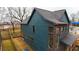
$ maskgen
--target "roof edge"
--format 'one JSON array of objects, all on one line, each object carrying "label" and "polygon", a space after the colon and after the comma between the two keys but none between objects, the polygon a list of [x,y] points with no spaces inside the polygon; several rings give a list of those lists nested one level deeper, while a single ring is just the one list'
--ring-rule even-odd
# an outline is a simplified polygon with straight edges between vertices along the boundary
[{"label": "roof edge", "polygon": [[33,15],[35,11],[35,7],[31,13],[31,16],[29,18],[27,22],[28,25],[30,21],[31,20]]},{"label": "roof edge", "polygon": [[66,9],[65,11],[65,15],[67,18],[68,23],[70,23],[70,22]]}]

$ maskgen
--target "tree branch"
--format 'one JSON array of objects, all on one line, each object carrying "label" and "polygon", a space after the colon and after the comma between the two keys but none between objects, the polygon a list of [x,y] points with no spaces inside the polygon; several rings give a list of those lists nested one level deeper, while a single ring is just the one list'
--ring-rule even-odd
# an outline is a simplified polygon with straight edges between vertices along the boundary
[{"label": "tree branch", "polygon": [[22,18],[23,18],[26,12],[25,11],[26,9],[24,7],[23,12]]},{"label": "tree branch", "polygon": [[20,20],[19,18],[13,15],[12,14],[12,18],[14,18]]},{"label": "tree branch", "polygon": [[[23,9],[21,10],[21,8],[19,7],[17,9],[14,9],[14,8],[8,8],[9,9],[9,12],[12,18],[18,19],[16,19],[22,22],[24,20],[27,18],[28,14],[27,13],[28,11],[26,12],[26,8],[24,6]],[[17,14],[17,16],[13,14],[13,11]],[[12,10],[14,10],[12,11]]]},{"label": "tree branch", "polygon": [[18,12],[19,10],[18,16],[21,17],[21,10],[19,6],[18,8]]}]

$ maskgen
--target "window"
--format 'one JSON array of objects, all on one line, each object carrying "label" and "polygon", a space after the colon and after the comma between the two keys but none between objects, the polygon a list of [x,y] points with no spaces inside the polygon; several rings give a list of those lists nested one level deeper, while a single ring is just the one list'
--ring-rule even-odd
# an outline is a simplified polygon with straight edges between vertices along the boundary
[{"label": "window", "polygon": [[65,27],[63,25],[62,29],[63,27],[63,31],[65,31]]},{"label": "window", "polygon": [[33,26],[33,31],[35,34],[35,26],[33,24],[32,28]]}]

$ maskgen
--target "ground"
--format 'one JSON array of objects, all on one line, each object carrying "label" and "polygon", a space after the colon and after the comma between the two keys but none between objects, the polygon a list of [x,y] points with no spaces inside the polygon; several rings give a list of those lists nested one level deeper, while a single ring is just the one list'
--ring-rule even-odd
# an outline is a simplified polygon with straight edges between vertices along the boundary
[{"label": "ground", "polygon": [[1,42],[2,40],[1,45],[1,49],[0,50],[5,51],[21,51],[28,50],[32,50],[29,45],[25,42],[24,41],[24,37],[23,39],[21,29],[18,25],[17,28],[16,26],[14,32],[12,28],[8,28],[3,30],[2,29],[0,33],[1,35],[1,40],[2,38]]},{"label": "ground", "polygon": [[2,48],[3,46],[2,50],[5,51],[23,51],[25,49],[32,50],[24,41],[21,37],[17,38],[13,38],[11,41],[11,39],[5,40],[2,41]]}]

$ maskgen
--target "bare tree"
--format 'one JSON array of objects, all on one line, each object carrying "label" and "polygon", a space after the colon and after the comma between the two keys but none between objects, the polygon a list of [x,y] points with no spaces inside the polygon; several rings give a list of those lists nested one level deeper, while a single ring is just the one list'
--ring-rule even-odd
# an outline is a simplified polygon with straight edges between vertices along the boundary
[{"label": "bare tree", "polygon": [[29,14],[29,9],[25,7],[20,8],[22,7],[9,7],[8,9],[10,14],[12,18],[19,20],[21,22],[26,19],[27,19],[27,18]]},{"label": "bare tree", "polygon": [[14,23],[11,21],[13,20],[12,13],[10,9],[11,8],[8,8],[10,20],[13,30],[13,34],[15,32],[14,27]]},{"label": "bare tree", "polygon": [[[24,21],[22,20],[27,20],[27,18],[30,14],[29,8],[24,7],[20,8],[22,7],[8,7],[8,10],[11,18],[11,22],[13,27],[13,32],[14,30],[14,22],[13,24],[12,20],[16,20],[20,22],[21,23]],[[20,24],[19,23],[19,25],[20,25]],[[22,31],[21,32],[22,34]]]},{"label": "bare tree", "polygon": [[15,20],[16,18],[16,20],[21,22],[26,19],[27,19],[29,12],[28,8],[22,7],[23,8],[19,7],[8,7],[8,10],[11,18],[11,22],[13,26],[13,32],[14,30],[14,25],[13,20]]},{"label": "bare tree", "polygon": [[78,23],[79,21],[79,10],[76,15],[78,19]]}]

